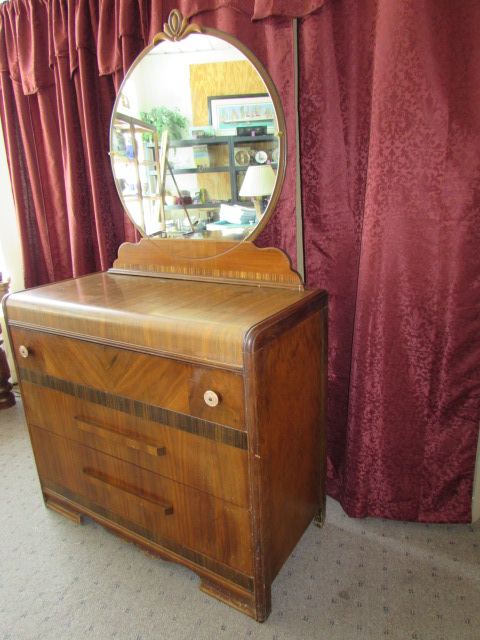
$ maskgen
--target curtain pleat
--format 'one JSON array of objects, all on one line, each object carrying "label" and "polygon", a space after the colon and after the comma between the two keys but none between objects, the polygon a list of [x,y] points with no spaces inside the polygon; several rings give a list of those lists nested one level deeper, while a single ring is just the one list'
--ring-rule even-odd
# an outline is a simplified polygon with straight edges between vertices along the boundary
[{"label": "curtain pleat", "polygon": [[12,189],[19,226],[21,230],[20,238],[24,269],[24,273],[32,273],[37,269],[39,281],[48,282],[48,269],[42,257],[42,249],[38,241],[39,233],[36,211],[32,188],[32,182],[23,146],[20,124],[19,120],[20,114],[26,107],[22,108],[22,103],[29,99],[21,93],[16,101],[14,87],[7,73],[3,70],[0,74],[2,98],[1,111],[1,116],[7,155],[11,176],[15,176],[15,180],[12,180]]},{"label": "curtain pleat", "polygon": [[72,261],[79,273],[88,273],[91,266],[95,261],[97,243],[95,238],[92,243],[91,235],[84,232],[89,226],[90,197],[83,156],[78,152],[83,146],[82,135],[80,125],[75,91],[70,81],[70,72],[68,58],[59,58],[55,67],[57,94],[61,144],[63,152],[63,160],[65,183],[66,207],[65,211],[68,221],[68,235],[72,256]]}]

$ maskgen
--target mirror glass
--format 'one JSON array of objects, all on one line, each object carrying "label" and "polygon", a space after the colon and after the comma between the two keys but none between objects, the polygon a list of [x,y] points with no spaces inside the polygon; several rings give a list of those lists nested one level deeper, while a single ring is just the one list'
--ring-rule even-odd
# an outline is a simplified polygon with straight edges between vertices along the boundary
[{"label": "mirror glass", "polygon": [[118,193],[130,217],[143,236],[241,240],[247,237],[255,237],[264,226],[279,197],[285,166],[285,127],[279,99],[267,73],[249,52],[232,38],[213,30],[201,28],[202,33],[192,33],[177,40],[163,40],[147,48],[135,62],[125,78],[116,100],[110,129],[110,155]]}]

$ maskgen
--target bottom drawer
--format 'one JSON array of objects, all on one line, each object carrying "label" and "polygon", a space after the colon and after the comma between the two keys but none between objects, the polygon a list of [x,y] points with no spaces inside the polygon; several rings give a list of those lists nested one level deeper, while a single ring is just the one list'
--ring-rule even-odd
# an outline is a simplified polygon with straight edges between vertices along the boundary
[{"label": "bottom drawer", "polygon": [[224,564],[246,575],[252,575],[253,571],[250,537],[249,511],[182,484],[44,430],[30,426],[30,433],[38,471],[41,480],[46,479],[90,499],[95,503],[131,521]]}]

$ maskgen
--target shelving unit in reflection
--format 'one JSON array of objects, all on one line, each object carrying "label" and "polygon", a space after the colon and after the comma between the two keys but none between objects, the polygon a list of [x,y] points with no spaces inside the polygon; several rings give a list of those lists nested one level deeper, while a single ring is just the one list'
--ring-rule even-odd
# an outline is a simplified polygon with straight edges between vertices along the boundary
[{"label": "shelving unit in reflection", "polygon": [[[168,148],[168,165],[163,196],[159,184],[161,150],[158,135],[154,126],[128,115],[116,112],[112,129],[112,147],[111,156],[119,194],[135,223],[148,235],[182,235],[192,231],[185,212],[186,206],[195,231],[218,231],[223,235],[254,224],[256,220],[255,208],[250,198],[242,198],[239,194],[248,167],[260,163],[270,163],[275,172],[277,168],[276,158],[277,140],[275,135],[249,136],[220,136],[208,138],[181,140],[170,140]],[[160,201],[163,197],[166,214],[166,229],[161,228]]]}]

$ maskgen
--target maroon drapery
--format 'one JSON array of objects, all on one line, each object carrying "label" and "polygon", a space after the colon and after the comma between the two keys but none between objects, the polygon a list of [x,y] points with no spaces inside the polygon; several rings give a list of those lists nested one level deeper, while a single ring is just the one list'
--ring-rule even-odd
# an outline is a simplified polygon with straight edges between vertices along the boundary
[{"label": "maroon drapery", "polygon": [[108,155],[108,131],[115,94],[126,71],[139,53],[163,27],[171,10],[178,6],[188,17],[201,11],[198,20],[201,24],[227,30],[252,48],[271,73],[285,107],[289,162],[285,187],[274,218],[259,242],[263,245],[273,244],[284,248],[296,265],[295,214],[295,119],[293,93],[293,43],[290,21],[279,19],[275,24],[251,23],[254,2],[223,3],[222,12],[206,11],[206,2],[199,8],[192,2],[120,0],[12,0],[0,8],[0,72],[2,87],[2,115],[16,207],[20,223],[26,287],[108,268],[113,263],[120,243],[135,240],[134,228],[126,218],[114,185]]},{"label": "maroon drapery", "polygon": [[[459,4],[409,0],[178,0],[103,0],[13,0],[0,8],[0,65],[3,119],[29,285],[109,267],[119,244],[133,233],[116,196],[106,153],[109,119],[115,93],[127,68],[176,7],[199,23],[228,31],[246,43],[266,66],[278,88],[286,114],[289,157],[285,187],[278,211],[258,242],[283,247],[295,262],[293,35],[291,17],[299,17],[300,113],[306,275],[308,284],[330,291],[328,489],[352,516],[376,516],[429,521],[468,521],[478,432],[480,385],[480,270],[477,256],[480,236],[480,92],[479,3],[471,0]],[[33,45],[16,52],[19,38]]]},{"label": "maroon drapery", "polygon": [[95,3],[54,0],[13,0],[0,7],[0,47],[1,109],[16,208],[19,219],[26,286],[31,286],[82,274],[109,267],[122,240],[135,238],[133,227],[126,218],[115,191],[107,153],[109,120],[115,94],[112,78],[99,76],[95,45],[98,17],[95,13]]},{"label": "maroon drapery", "polygon": [[479,419],[480,379],[480,122],[480,3],[472,1],[461,3],[367,0],[331,2],[300,24],[302,176],[304,190],[306,275],[308,284],[327,288],[330,298],[329,403],[329,490],[352,516],[376,516],[425,521],[469,521]]}]

